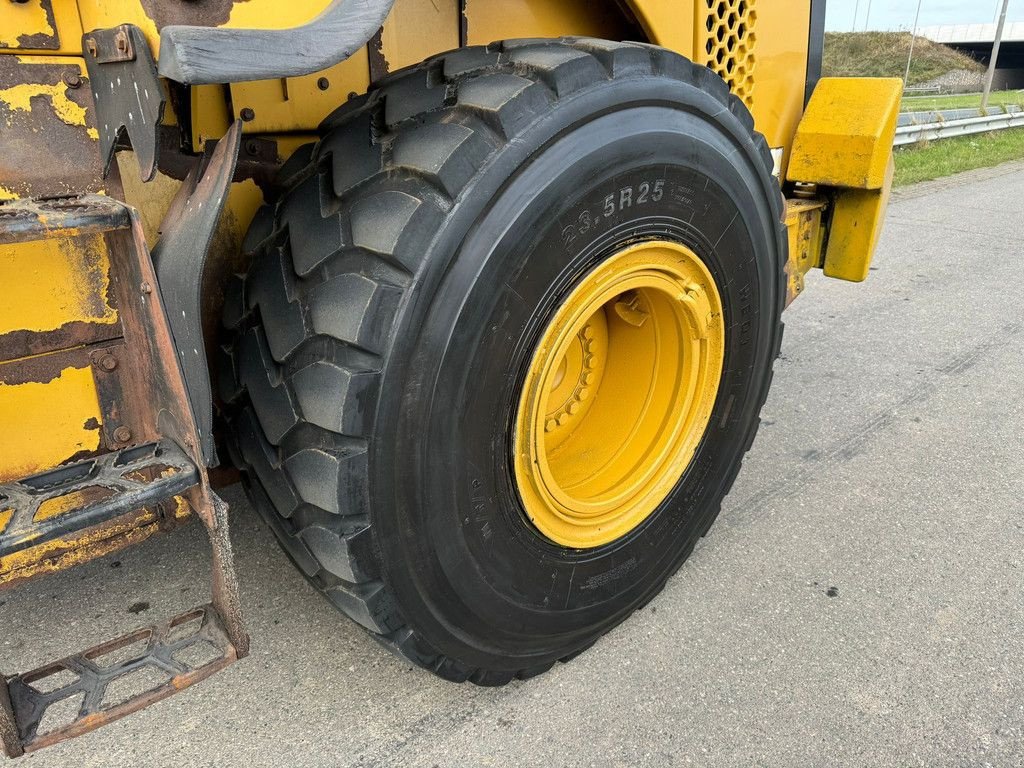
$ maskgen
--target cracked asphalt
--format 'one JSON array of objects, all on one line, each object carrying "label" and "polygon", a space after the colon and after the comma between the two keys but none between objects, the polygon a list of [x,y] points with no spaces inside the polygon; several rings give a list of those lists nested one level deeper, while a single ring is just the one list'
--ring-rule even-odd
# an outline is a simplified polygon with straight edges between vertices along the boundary
[{"label": "cracked asphalt", "polygon": [[[328,606],[296,573],[236,486],[226,490],[253,654],[209,681],[87,736],[26,757],[24,766],[531,766],[1024,766],[1024,303],[1022,237],[1023,163],[912,187],[895,196],[869,282],[856,286],[813,275],[804,294],[786,314],[786,334],[762,429],[716,525],[660,597],[585,654],[541,677],[495,690],[445,683],[400,662]],[[208,556],[202,530],[196,524],[108,558],[0,595],[0,662],[7,673],[31,667],[205,600]]]}]

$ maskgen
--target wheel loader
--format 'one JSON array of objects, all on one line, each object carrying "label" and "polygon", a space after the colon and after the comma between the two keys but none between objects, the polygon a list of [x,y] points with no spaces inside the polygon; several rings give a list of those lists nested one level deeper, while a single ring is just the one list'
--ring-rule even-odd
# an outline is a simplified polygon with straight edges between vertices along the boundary
[{"label": "wheel loader", "polygon": [[109,554],[198,517],[209,536],[213,571],[210,603],[29,671],[0,674],[0,736],[10,757],[77,736],[201,681],[249,652],[220,485],[238,481],[297,568],[328,601],[400,657],[447,680],[493,686],[531,677],[577,655],[655,596],[710,528],[755,436],[782,339],[782,315],[813,268],[848,282],[865,279],[879,235],[892,178],[891,149],[901,89],[899,80],[821,78],[824,0],[111,0],[0,0],[0,589]]}]

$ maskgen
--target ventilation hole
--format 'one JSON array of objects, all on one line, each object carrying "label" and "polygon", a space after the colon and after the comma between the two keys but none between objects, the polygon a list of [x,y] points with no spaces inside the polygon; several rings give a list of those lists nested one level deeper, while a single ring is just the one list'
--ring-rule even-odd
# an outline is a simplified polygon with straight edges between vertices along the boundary
[{"label": "ventilation hole", "polygon": [[92,652],[86,655],[88,659],[102,669],[110,669],[130,660],[139,659],[148,652],[151,630],[144,630],[122,639],[124,644],[105,651]]},{"label": "ventilation hole", "polygon": [[201,611],[196,611],[177,618],[171,626],[167,635],[167,643],[172,644],[193,636],[199,632],[203,624],[204,613]]},{"label": "ventilation hole", "polygon": [[70,685],[79,679],[78,674],[58,665],[45,668],[35,675],[25,677],[24,681],[37,691],[44,694],[52,692]]},{"label": "ventilation hole", "polygon": [[53,703],[47,707],[41,720],[37,731],[38,735],[48,734],[67,726],[74,722],[78,718],[85,696],[84,691],[72,695]]},{"label": "ventilation hole", "polygon": [[106,709],[123,703],[144,693],[154,690],[170,680],[171,676],[167,673],[151,666],[145,665],[133,671],[120,676],[108,684],[104,693],[101,706]]},{"label": "ventilation hole", "polygon": [[223,654],[218,648],[208,641],[202,640],[191,644],[175,652],[171,657],[193,670],[198,669],[216,660],[222,658]]}]

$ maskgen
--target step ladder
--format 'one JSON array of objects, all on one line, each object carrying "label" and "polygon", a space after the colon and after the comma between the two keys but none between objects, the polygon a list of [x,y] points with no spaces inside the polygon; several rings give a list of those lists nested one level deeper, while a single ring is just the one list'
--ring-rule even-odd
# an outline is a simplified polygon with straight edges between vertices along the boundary
[{"label": "step ladder", "polygon": [[[0,485],[0,558],[26,553],[35,547],[136,519],[142,509],[166,517],[167,510],[186,505],[205,525],[212,551],[212,600],[207,604],[24,673],[0,676],[0,738],[7,756],[15,757],[95,729],[205,679],[248,653],[248,639],[243,626],[228,529],[227,506],[210,488],[199,435],[137,211],[119,201],[98,194],[48,201],[13,201],[0,204],[0,244],[95,235],[103,236],[116,280],[123,337],[117,340],[131,364],[121,366],[117,384],[125,411],[135,419],[125,446]],[[63,711],[65,718],[53,724],[52,712]],[[44,513],[58,504],[60,514]]]}]

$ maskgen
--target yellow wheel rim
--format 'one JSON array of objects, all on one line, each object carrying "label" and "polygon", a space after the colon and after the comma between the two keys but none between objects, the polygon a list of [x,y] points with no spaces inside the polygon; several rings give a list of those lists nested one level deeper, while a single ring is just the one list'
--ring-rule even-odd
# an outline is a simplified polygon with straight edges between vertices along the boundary
[{"label": "yellow wheel rim", "polygon": [[540,532],[555,543],[574,548],[593,548],[612,542],[640,525],[670,493],[691,461],[708,424],[721,379],[725,337],[721,300],[711,273],[691,249],[668,241],[653,241],[630,246],[604,261],[585,277],[560,306],[540,338],[528,368],[516,415],[513,440],[515,481],[527,515]]}]

